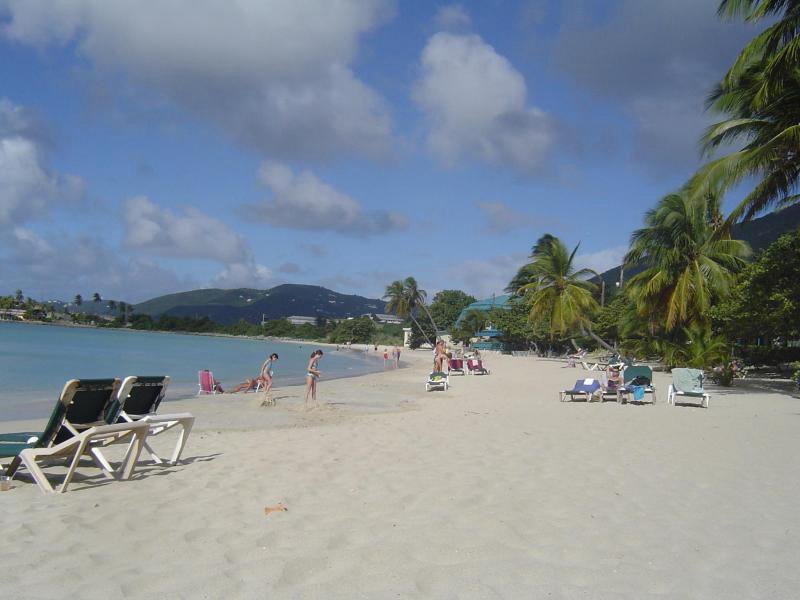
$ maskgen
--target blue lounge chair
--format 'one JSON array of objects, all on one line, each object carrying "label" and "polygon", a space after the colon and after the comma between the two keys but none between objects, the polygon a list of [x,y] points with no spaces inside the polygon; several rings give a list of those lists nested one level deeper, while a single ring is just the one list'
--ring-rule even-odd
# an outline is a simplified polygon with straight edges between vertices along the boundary
[{"label": "blue lounge chair", "polygon": [[587,402],[591,400],[592,396],[597,394],[597,393],[602,387],[598,379],[588,378],[576,380],[575,384],[572,389],[566,390],[559,392],[559,400],[563,403],[568,395],[573,402],[577,395],[578,396],[583,397]]}]

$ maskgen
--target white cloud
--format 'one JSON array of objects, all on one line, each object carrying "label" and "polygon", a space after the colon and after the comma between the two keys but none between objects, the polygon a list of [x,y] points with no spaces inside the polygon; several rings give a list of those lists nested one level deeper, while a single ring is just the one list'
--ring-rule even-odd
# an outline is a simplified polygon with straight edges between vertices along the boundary
[{"label": "white cloud", "polygon": [[483,215],[483,220],[486,230],[491,233],[498,234],[506,233],[519,228],[525,228],[534,227],[540,224],[539,220],[530,215],[514,209],[502,202],[476,202],[475,206],[480,210]]},{"label": "white cloud", "polygon": [[250,217],[265,221],[276,227],[314,231],[331,231],[354,236],[364,236],[404,229],[408,226],[406,218],[396,213],[385,211],[366,211],[358,202],[317,178],[312,172],[305,171],[295,174],[288,166],[274,162],[264,162],[259,171],[260,180],[270,189],[271,197],[259,203],[245,206],[244,209]]},{"label": "white cloud", "polygon": [[622,263],[622,259],[627,251],[627,246],[616,246],[616,247],[605,249],[587,254],[580,254],[575,256],[574,263],[577,269],[588,268],[595,270],[599,274],[618,266]]},{"label": "white cloud", "polygon": [[467,27],[471,25],[471,17],[464,7],[460,4],[452,4],[440,6],[434,17],[434,23],[439,27],[443,29],[453,29]]},{"label": "white cloud", "polygon": [[0,261],[0,278],[36,297],[67,299],[78,293],[86,294],[98,292],[104,297],[136,302],[155,296],[178,290],[198,287],[199,283],[189,278],[183,278],[151,261],[137,257],[129,258],[97,239],[87,236],[51,235],[46,239],[29,229],[16,226],[5,238],[6,246],[10,252],[6,260]]},{"label": "white cloud", "polygon": [[504,290],[521,266],[527,262],[527,255],[520,253],[483,258],[467,258],[449,266],[438,280],[443,281],[455,276],[455,287],[460,288],[479,299],[488,297],[494,294],[500,295],[505,294]]},{"label": "white cloud", "polygon": [[53,173],[48,167],[43,145],[35,121],[29,112],[5,99],[0,99],[0,227],[22,223],[30,219],[47,215],[54,206],[74,200],[83,195],[83,183],[78,177]]},{"label": "white cloud", "polygon": [[440,32],[430,38],[421,56],[422,72],[414,87],[413,98],[427,116],[431,129],[427,139],[428,147],[445,165],[452,166],[464,158],[472,158],[493,164],[506,165],[522,171],[530,171],[541,165],[553,143],[554,127],[550,117],[539,108],[526,106],[527,88],[524,78],[508,61],[477,35],[458,35]]},{"label": "white cloud", "polygon": [[328,158],[348,152],[371,156],[386,154],[391,134],[391,122],[383,99],[355,76],[350,66],[357,53],[359,36],[378,27],[391,14],[392,0],[239,0],[233,4],[184,0],[144,4],[136,0],[65,0],[55,3],[48,0],[0,0],[9,17],[0,23],[0,31],[9,40],[37,47],[57,45],[75,47],[77,53],[97,70],[98,79],[122,73],[139,86],[217,124],[238,141],[271,156],[287,158]]},{"label": "white cloud", "polygon": [[168,257],[210,259],[225,263],[241,262],[250,257],[251,252],[244,238],[222,222],[206,215],[191,207],[185,208],[181,214],[176,214],[170,210],[160,206],[143,196],[130,198],[123,206],[123,221],[125,229],[124,243],[127,247],[148,253]]},{"label": "white cloud", "polygon": [[123,206],[124,244],[129,249],[159,256],[189,259],[203,259],[217,261],[223,265],[223,269],[210,281],[215,287],[268,286],[272,280],[272,273],[268,268],[256,263],[252,249],[243,237],[224,223],[190,207],[186,208],[179,214],[160,206],[143,196],[130,198]]}]

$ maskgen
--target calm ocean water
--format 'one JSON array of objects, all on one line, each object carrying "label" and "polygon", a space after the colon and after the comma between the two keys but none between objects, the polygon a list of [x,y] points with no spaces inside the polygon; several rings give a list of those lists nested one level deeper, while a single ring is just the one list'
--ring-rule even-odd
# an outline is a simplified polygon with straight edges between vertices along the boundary
[{"label": "calm ocean water", "polygon": [[[0,321],[0,420],[12,420],[47,416],[65,381],[74,378],[123,377],[127,375],[168,375],[172,377],[167,399],[193,395],[197,390],[197,371],[204,368],[211,369],[225,389],[257,374],[262,361],[273,351],[281,356],[275,370],[275,386],[303,383],[307,358],[316,345],[284,343],[274,341],[145,332],[35,325]],[[325,354],[319,366],[326,379],[363,374],[383,370],[383,363],[374,356],[323,348]]]}]

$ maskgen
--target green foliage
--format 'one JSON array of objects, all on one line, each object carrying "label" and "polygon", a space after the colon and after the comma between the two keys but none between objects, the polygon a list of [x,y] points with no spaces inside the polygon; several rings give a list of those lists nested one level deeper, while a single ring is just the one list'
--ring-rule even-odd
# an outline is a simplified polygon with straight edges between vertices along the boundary
[{"label": "green foliage", "polygon": [[451,338],[456,341],[468,344],[477,333],[486,327],[487,321],[487,315],[485,311],[471,310],[465,314],[458,328],[451,330]]},{"label": "green foliage", "polygon": [[430,314],[440,329],[451,331],[461,311],[468,306],[477,300],[473,297],[460,290],[443,290],[435,295],[429,307]]},{"label": "green foliage", "polygon": [[769,341],[778,339],[784,341],[800,338],[800,230],[784,235],[759,254],[754,262],[747,266],[729,298],[712,309],[711,314],[715,327],[731,338],[754,342],[760,338]]},{"label": "green foliage", "polygon": [[339,322],[331,333],[329,338],[332,343],[368,343],[372,342],[376,332],[376,325],[370,317],[364,316],[346,320]]},{"label": "green foliage", "polygon": [[757,22],[766,18],[772,22],[746,45],[707,101],[711,110],[729,117],[709,127],[701,141],[707,155],[731,145],[742,145],[739,149],[711,161],[698,172],[694,179],[728,189],[752,177],[758,182],[728,217],[731,222],[742,217],[749,219],[762,210],[775,204],[784,205],[796,202],[800,159],[797,150],[800,139],[800,105],[797,101],[797,90],[800,83],[800,10],[796,0],[722,0],[718,12],[725,17],[740,17],[750,22]]},{"label": "green foliage", "polygon": [[684,328],[675,341],[667,341],[662,344],[664,360],[668,367],[682,366],[694,368],[705,369],[716,366],[728,367],[730,360],[730,345],[723,336],[713,335],[710,329],[696,326],[690,328]]},{"label": "green foliage", "polygon": [[521,298],[510,301],[511,310],[495,309],[489,310],[489,319],[494,327],[502,332],[502,341],[511,347],[526,348],[533,342],[541,341],[549,337],[549,327],[546,321],[540,321],[537,325],[533,325],[528,318],[530,310],[528,305]]},{"label": "green foliage", "polygon": [[523,268],[528,276],[528,282],[521,286],[517,293],[526,294],[530,305],[529,320],[535,325],[548,321],[551,339],[557,336],[563,337],[569,333],[582,330],[589,325],[590,316],[597,310],[597,304],[593,296],[596,286],[585,278],[591,275],[597,275],[594,271],[587,269],[575,270],[573,264],[579,245],[570,253],[561,241],[549,233],[539,239],[533,249],[531,262]]},{"label": "green foliage", "polygon": [[425,344],[431,345],[431,340],[435,339],[436,334],[431,324],[426,319],[421,321],[416,321],[411,323],[411,334],[409,340],[410,349],[415,349]]},{"label": "green foliage", "polygon": [[632,234],[630,249],[625,258],[626,265],[643,264],[645,269],[630,279],[627,285],[627,293],[634,303],[638,314],[649,322],[653,329],[668,332],[695,324],[706,327],[710,307],[728,294],[750,251],[746,242],[731,239],[725,230],[720,228],[719,199],[716,194],[693,195],[688,189],[667,195],[645,215],[645,226]]},{"label": "green foliage", "polygon": [[603,338],[609,340],[618,340],[621,336],[621,329],[626,315],[634,309],[633,304],[623,292],[615,296],[612,300],[599,310],[594,320],[594,330]]}]

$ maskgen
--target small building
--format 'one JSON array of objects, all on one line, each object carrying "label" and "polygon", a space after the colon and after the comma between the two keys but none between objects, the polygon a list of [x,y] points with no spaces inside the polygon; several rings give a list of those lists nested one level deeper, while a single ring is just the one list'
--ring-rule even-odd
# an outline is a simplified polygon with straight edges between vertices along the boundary
[{"label": "small building", "polygon": [[317,316],[290,316],[286,319],[293,325],[297,325],[310,324],[315,325],[317,321]]},{"label": "small building", "polygon": [[404,319],[396,315],[376,313],[371,313],[371,318],[377,322],[383,324],[402,324],[404,321]]}]

